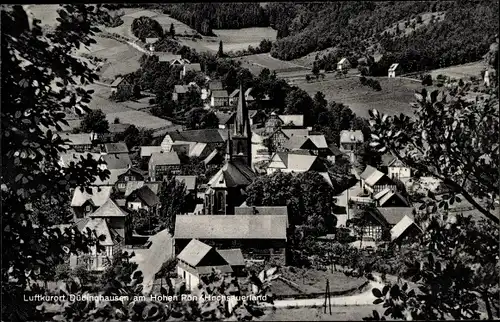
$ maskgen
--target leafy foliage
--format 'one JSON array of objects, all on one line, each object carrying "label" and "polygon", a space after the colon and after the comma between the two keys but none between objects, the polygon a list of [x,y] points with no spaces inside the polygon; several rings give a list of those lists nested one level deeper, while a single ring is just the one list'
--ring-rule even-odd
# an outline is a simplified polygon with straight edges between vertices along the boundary
[{"label": "leafy foliage", "polygon": [[[94,25],[101,21],[103,11],[101,6],[65,5],[58,11],[59,16],[57,25],[52,30],[42,30],[40,22],[22,7],[17,5],[2,8],[1,14],[2,42],[2,58],[6,63],[2,64],[2,108],[1,113],[2,135],[2,243],[10,246],[3,249],[2,274],[2,319],[7,320],[27,319],[44,320],[36,315],[35,304],[22,300],[28,285],[35,280],[46,279],[52,275],[54,267],[64,261],[68,252],[87,251],[96,241],[92,234],[84,234],[69,228],[61,230],[49,227],[50,223],[43,219],[43,208],[25,206],[48,199],[53,206],[57,202],[61,207],[69,202],[67,191],[78,186],[87,186],[99,176],[104,181],[110,172],[98,168],[99,162],[86,157],[67,168],[62,168],[58,163],[60,152],[64,152],[65,141],[53,133],[54,129],[61,130],[60,123],[67,125],[64,111],[72,110],[79,114],[87,112],[92,92],[83,88],[98,77],[82,62],[69,54],[80,45],[88,46],[96,42],[91,38],[98,30]],[[38,217],[38,225],[34,224],[33,216]],[[50,129],[43,131],[39,124]],[[63,217],[62,213],[53,217]]]},{"label": "leafy foliage", "polygon": [[163,29],[158,21],[147,16],[143,16],[133,20],[131,27],[132,33],[138,38],[142,40],[146,38],[159,38],[163,37]]},{"label": "leafy foliage", "polygon": [[177,180],[172,176],[165,181],[159,194],[161,206],[160,212],[158,220],[158,225],[155,229],[155,231],[160,231],[167,228],[172,235],[175,228],[175,220],[176,216],[184,213],[185,205],[186,188],[185,183]]},{"label": "leafy foliage", "polygon": [[91,110],[86,114],[84,118],[81,122],[80,128],[82,132],[87,133],[92,133],[90,132],[99,133],[106,133],[109,128],[109,123],[106,119],[106,115],[99,108],[98,110]]}]

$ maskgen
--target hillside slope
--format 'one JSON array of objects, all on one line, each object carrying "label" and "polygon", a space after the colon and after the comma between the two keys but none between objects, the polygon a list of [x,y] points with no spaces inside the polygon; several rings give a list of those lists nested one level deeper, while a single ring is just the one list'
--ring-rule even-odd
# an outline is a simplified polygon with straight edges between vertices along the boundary
[{"label": "hillside slope", "polygon": [[[357,58],[370,53],[367,48],[376,48],[381,54],[385,54],[402,63],[408,72],[476,61],[484,55],[498,31],[499,6],[498,1],[479,0],[450,2],[446,1],[376,2],[334,2],[321,7],[306,7],[300,4],[295,4],[295,10],[284,10],[282,6],[288,6],[292,4],[270,4],[270,24],[278,29],[278,40],[273,45],[271,55],[279,59],[290,60],[304,56],[312,52],[334,47],[344,55]],[[297,19],[307,22],[301,29],[294,27]],[[430,13],[436,13],[436,19],[429,20]],[[278,17],[272,14],[273,10],[280,13]]]}]

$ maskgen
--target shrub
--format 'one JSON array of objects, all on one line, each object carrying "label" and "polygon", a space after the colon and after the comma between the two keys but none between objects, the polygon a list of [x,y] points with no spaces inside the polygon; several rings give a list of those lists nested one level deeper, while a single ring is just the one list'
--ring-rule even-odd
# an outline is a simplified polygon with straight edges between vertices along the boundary
[{"label": "shrub", "polygon": [[427,74],[423,77],[422,81],[422,85],[426,86],[430,86],[434,83],[433,82],[431,75]]},{"label": "shrub", "polygon": [[163,29],[159,22],[151,18],[144,16],[134,19],[131,28],[132,32],[136,37],[140,39],[151,38],[161,38],[163,35]]},{"label": "shrub", "polygon": [[367,78],[365,76],[361,76],[360,78],[360,82],[362,85],[366,85],[367,82]]},{"label": "shrub", "polygon": [[113,123],[116,124],[120,124],[120,119],[117,117],[115,118]]}]

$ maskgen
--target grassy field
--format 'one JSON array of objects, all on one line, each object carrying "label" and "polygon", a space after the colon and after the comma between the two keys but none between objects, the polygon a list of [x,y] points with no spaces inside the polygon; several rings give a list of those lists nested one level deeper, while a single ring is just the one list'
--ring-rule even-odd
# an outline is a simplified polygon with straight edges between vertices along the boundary
[{"label": "grassy field", "polygon": [[369,87],[361,85],[358,77],[353,76],[348,78],[336,79],[307,83],[297,83],[296,85],[306,91],[312,96],[319,91],[324,93],[328,101],[334,101],[343,103],[349,106],[358,116],[369,117],[368,111],[374,108],[385,114],[393,115],[403,113],[410,116],[413,115],[413,108],[409,105],[414,99],[414,94],[416,90],[421,90],[422,86],[420,82],[406,79],[389,78],[381,77],[376,79],[381,83],[382,91],[375,91]]},{"label": "grassy field", "polygon": [[298,70],[301,74],[305,71],[308,71],[308,69],[304,67],[291,62],[285,61],[280,60],[272,57],[269,54],[266,53],[262,54],[258,54],[235,58],[235,60],[242,62],[242,66],[248,68],[252,73],[256,74],[260,73],[261,69],[267,68],[272,71],[276,71],[277,73],[290,72],[298,72]]},{"label": "grassy field", "polygon": [[463,78],[468,79],[472,76],[479,78],[481,77],[481,71],[486,69],[486,64],[480,60],[479,62],[475,62],[466,64],[453,66],[445,68],[433,70],[428,73],[435,79],[439,74],[453,78],[458,79]]},{"label": "grassy field", "polygon": [[370,305],[368,306],[336,306],[332,307],[332,312],[331,316],[327,307],[327,314],[324,313],[324,308],[301,308],[279,309],[272,311],[267,311],[265,316],[256,320],[261,321],[350,321],[362,321],[363,318],[369,316],[373,310],[381,311],[381,306]]}]

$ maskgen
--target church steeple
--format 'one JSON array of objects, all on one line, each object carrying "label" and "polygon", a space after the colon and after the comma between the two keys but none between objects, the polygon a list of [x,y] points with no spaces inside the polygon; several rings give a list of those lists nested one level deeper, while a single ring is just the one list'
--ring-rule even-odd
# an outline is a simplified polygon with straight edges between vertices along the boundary
[{"label": "church steeple", "polygon": [[233,151],[232,155],[234,160],[235,158],[243,159],[248,166],[251,166],[251,131],[248,113],[242,84],[240,82],[239,95],[238,102],[236,111],[236,115],[233,126],[232,151]]},{"label": "church steeple", "polygon": [[226,162],[231,161],[232,161],[233,146],[232,143],[231,132],[229,128],[228,129],[228,135],[226,147],[226,153],[225,158]]}]

